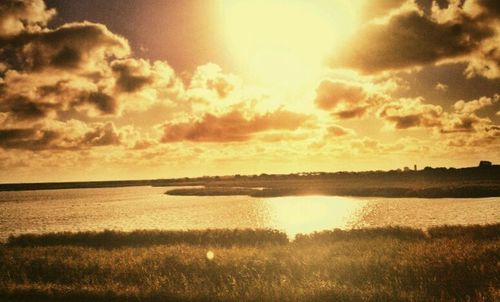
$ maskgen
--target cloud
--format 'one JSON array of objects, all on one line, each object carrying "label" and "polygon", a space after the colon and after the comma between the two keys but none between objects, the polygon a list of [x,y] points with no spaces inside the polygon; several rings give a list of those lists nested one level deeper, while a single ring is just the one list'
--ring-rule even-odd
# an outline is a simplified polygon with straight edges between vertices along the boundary
[{"label": "cloud", "polygon": [[461,100],[456,102],[453,106],[453,107],[457,113],[462,114],[471,114],[485,107],[491,106],[496,103],[500,102],[500,94],[499,96],[498,94],[493,97],[482,97],[478,99],[466,102],[467,101]]},{"label": "cloud", "polygon": [[381,98],[381,96],[376,94],[370,93],[363,88],[360,84],[334,80],[323,80],[316,89],[315,105],[319,108],[328,111],[333,115],[340,119],[349,119],[363,117],[369,108],[374,106]]},{"label": "cloud", "polygon": [[40,71],[49,68],[65,70],[82,73],[99,72],[107,58],[122,58],[130,54],[130,49],[127,40],[110,32],[105,25],[87,22],[65,24],[53,30],[46,29],[34,32],[25,32],[13,37],[0,40],[0,46],[6,54],[7,64],[16,70],[23,70]]},{"label": "cloud", "polygon": [[470,133],[477,137],[492,136],[486,132],[495,130],[492,121],[488,118],[478,116],[476,112],[481,109],[486,107],[491,106],[499,101],[499,95],[492,97],[484,97],[466,102],[461,100],[453,104],[453,112],[444,112],[441,106],[424,103],[423,98],[405,99],[401,99],[384,104],[380,109],[377,116],[398,129],[421,128],[433,128],[442,134],[466,133]]},{"label": "cloud", "polygon": [[36,102],[22,95],[15,95],[7,98],[0,102],[0,112],[5,112],[9,113],[12,118],[16,120],[35,120],[42,119],[48,116],[49,112],[55,109],[58,105],[48,103],[40,102]]},{"label": "cloud", "polygon": [[86,133],[80,141],[78,145],[81,147],[98,146],[119,145],[121,141],[119,136],[113,123],[109,122],[103,124],[95,124],[92,130]]},{"label": "cloud", "polygon": [[144,111],[150,108],[156,104],[175,103],[184,102],[185,89],[183,83],[176,75],[175,71],[165,61],[157,61],[151,62],[148,60],[132,58],[113,60],[110,65],[113,75],[106,79],[107,88],[113,97],[117,99],[122,107],[127,111]]},{"label": "cloud", "polygon": [[7,149],[24,149],[35,150],[46,149],[50,145],[56,140],[60,138],[60,134],[58,132],[49,130],[45,131],[27,128],[15,128],[13,129],[0,129],[0,147]]},{"label": "cloud", "polygon": [[210,114],[206,114],[201,120],[181,123],[166,123],[163,128],[164,134],[161,140],[163,143],[183,141],[210,142],[233,142],[250,140],[254,134],[270,130],[286,130],[290,131],[301,127],[308,118],[306,115],[281,110],[260,115],[256,115],[251,117],[245,117],[241,112],[233,111],[223,115],[217,116]]},{"label": "cloud", "polygon": [[42,26],[46,25],[49,20],[56,14],[54,9],[47,9],[43,0],[3,0],[0,4],[0,37],[11,36],[15,35],[23,31],[35,30]]},{"label": "cloud", "polygon": [[366,1],[361,9],[363,13],[362,18],[366,20],[370,20],[383,17],[390,13],[392,11],[396,10],[401,7],[405,3],[409,1],[405,0],[386,0],[384,1]]},{"label": "cloud", "polygon": [[63,76],[49,72],[40,74],[38,73],[21,73],[14,71],[9,71],[4,78],[4,86],[3,92],[0,92],[0,112],[8,114],[10,122],[23,121],[34,121],[48,118],[55,119],[70,112],[86,112],[89,116],[108,115],[118,114],[119,106],[118,100],[108,92],[106,88],[88,79],[72,75]]},{"label": "cloud", "polygon": [[153,77],[151,73],[151,69],[148,62],[144,60],[125,59],[127,60],[114,61],[111,65],[112,70],[117,74],[116,85],[119,90],[124,92],[131,93],[136,91],[153,82]]},{"label": "cloud", "polygon": [[0,129],[0,148],[7,149],[14,149],[38,151],[39,150],[80,150],[103,146],[120,145],[121,141],[120,135],[112,122],[101,123],[94,123],[89,125],[76,121],[70,121],[65,123],[61,122],[57,122],[57,127],[46,125],[38,124],[30,128],[10,128]]},{"label": "cloud", "polygon": [[412,99],[402,99],[384,104],[380,109],[377,115],[391,124],[397,129],[405,129],[417,127],[435,127],[441,125],[441,117],[443,113],[442,107],[440,106],[429,104],[424,104],[422,98],[416,98]]},{"label": "cloud", "polygon": [[223,73],[221,67],[213,63],[209,63],[204,65],[198,66],[189,81],[188,90],[187,92],[192,100],[212,102],[221,99],[226,99],[241,86],[241,80],[237,77],[233,75]]},{"label": "cloud", "polygon": [[360,154],[368,154],[376,152],[380,152],[381,150],[382,145],[376,140],[368,137],[364,137],[351,141],[350,144],[350,148],[351,150],[359,153]]},{"label": "cloud", "polygon": [[[448,8],[441,9],[435,3],[430,16],[426,14],[417,8],[409,11],[403,10],[389,19],[387,23],[377,24],[368,23],[360,29],[346,45],[336,54],[332,56],[331,65],[351,67],[366,73],[375,73],[385,71],[412,68],[445,61],[452,62],[458,61],[470,64],[468,73],[486,75],[487,71],[481,69],[480,65],[488,60],[489,68],[498,62],[498,49],[492,41],[497,41],[498,33],[498,23],[488,16],[495,14],[498,4],[492,4],[488,1],[479,1],[482,14],[472,15],[458,5],[458,1],[454,1]],[[490,71],[489,77],[498,77],[500,73]],[[457,3],[456,8],[452,4]]]},{"label": "cloud", "polygon": [[488,128],[485,127],[490,124],[491,120],[487,118],[481,118],[474,114],[468,114],[466,115],[450,115],[446,121],[446,123],[441,130],[442,133],[451,133],[468,132],[472,132],[483,131]]},{"label": "cloud", "polygon": [[78,103],[83,104],[89,104],[94,105],[97,110],[103,114],[113,114],[117,113],[118,109],[118,105],[117,100],[113,97],[101,91],[92,91],[90,92],[83,92],[79,99],[78,98]]},{"label": "cloud", "polygon": [[320,84],[316,91],[316,97],[315,102],[318,107],[324,110],[330,110],[335,108],[341,103],[345,103],[354,104],[360,102],[367,96],[361,87],[341,82],[335,82],[327,80],[323,80]]},{"label": "cloud", "polygon": [[468,64],[465,70],[465,74],[470,78],[476,76],[481,76],[485,77],[489,79],[496,79],[500,78],[500,49],[498,45],[500,45],[500,21],[497,21],[497,35],[486,41],[482,44],[477,52],[472,56],[468,59]]},{"label": "cloud", "polygon": [[339,125],[333,125],[327,128],[328,134],[328,136],[333,137],[339,137],[349,135],[351,135],[355,133],[352,129],[348,129],[343,127]]},{"label": "cloud", "polygon": [[436,90],[442,92],[446,92],[448,89],[449,88],[448,85],[444,84],[440,82],[438,82],[434,88]]},{"label": "cloud", "polygon": [[295,141],[304,141],[312,137],[310,132],[306,131],[288,131],[286,132],[277,130],[279,131],[272,131],[266,132],[258,136],[259,140],[266,143],[273,143],[284,142],[289,143]]},{"label": "cloud", "polygon": [[[299,159],[307,170],[314,161],[320,169],[339,169],[339,164],[358,169],[349,159],[365,164],[367,159],[377,163],[394,155],[409,154],[418,159],[423,155],[448,157],[448,151],[497,155],[500,126],[495,124],[498,116],[486,116],[497,113],[498,97],[486,97],[439,106],[426,103],[417,95],[435,97],[434,85],[445,78],[441,72],[428,77],[428,92],[405,89],[405,85],[414,85],[411,74],[405,82],[402,75],[383,71],[414,69],[424,65],[462,62],[467,76],[482,76],[495,79],[500,73],[498,1],[484,0],[445,1],[420,9],[417,4],[431,1],[409,0],[365,1],[363,17],[365,25],[332,62],[333,67],[348,66],[359,70],[336,68],[323,71],[326,78],[317,84],[316,95],[310,96],[312,91],[303,92],[310,104],[302,104],[298,96],[274,95],[272,91],[244,85],[241,79],[212,63],[199,66],[192,72],[178,76],[168,63],[134,57],[126,38],[110,31],[105,25],[88,22],[69,23],[54,28],[47,25],[55,12],[47,9],[41,0],[23,1],[5,0],[0,3],[0,164],[9,175],[24,165],[20,180],[34,171],[40,171],[34,178],[59,166],[62,173],[70,166],[76,166],[80,177],[87,177],[92,165],[96,176],[103,177],[104,170],[113,172],[110,177],[123,172],[152,167],[140,177],[161,176],[159,165],[173,165],[177,174],[201,172],[184,163],[194,160],[201,164],[234,166],[228,173],[244,168],[254,173],[256,156],[266,168],[285,158]],[[417,129],[421,131],[399,131],[388,144],[387,135],[376,133],[385,124],[394,129]],[[456,78],[449,80],[450,91],[439,101],[445,104],[455,94]],[[292,112],[290,108],[309,110],[319,116],[315,118],[298,111]],[[357,121],[337,121],[364,117],[368,119]],[[445,84],[435,86],[438,91],[446,90]],[[398,99],[406,94],[414,98]]]},{"label": "cloud", "polygon": [[368,106],[364,106],[366,107],[358,107],[351,109],[341,109],[335,112],[333,112],[333,115],[340,119],[344,119],[359,118],[363,116],[366,112],[368,108]]},{"label": "cloud", "polygon": [[488,118],[482,118],[476,115],[477,111],[486,107],[491,106],[499,102],[500,98],[499,94],[492,97],[484,97],[466,102],[462,100],[456,102],[453,106],[455,112],[446,116],[445,122],[441,131],[444,133],[471,132],[488,132],[491,128],[493,131],[492,121]]},{"label": "cloud", "polygon": [[124,110],[133,111],[140,111],[162,102],[170,101],[180,85],[174,71],[167,63],[159,61],[152,63],[146,60],[131,58],[127,40],[109,31],[104,25],[87,22],[65,24],[55,29],[44,28],[27,32],[21,32],[16,35],[0,39],[0,49],[5,55],[0,55],[0,60],[5,67],[0,82],[0,112],[6,113],[10,122],[50,118],[54,119],[79,117],[114,116],[120,115]]},{"label": "cloud", "polygon": [[463,9],[469,14],[477,18],[490,19],[497,18],[500,14],[500,5],[498,1],[494,0],[465,0],[463,4]]}]

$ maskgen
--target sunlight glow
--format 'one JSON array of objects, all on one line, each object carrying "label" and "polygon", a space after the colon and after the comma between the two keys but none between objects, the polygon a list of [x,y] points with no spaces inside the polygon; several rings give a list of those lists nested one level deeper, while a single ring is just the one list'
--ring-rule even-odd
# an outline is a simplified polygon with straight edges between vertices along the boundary
[{"label": "sunlight glow", "polygon": [[286,232],[292,239],[298,233],[309,233],[326,229],[331,230],[335,228],[345,229],[354,226],[367,203],[366,201],[359,199],[335,196],[290,196],[288,197],[279,197],[266,200],[271,213],[270,214],[273,219],[272,223],[276,228]]},{"label": "sunlight glow", "polygon": [[306,84],[311,81],[316,81],[321,74],[322,64],[328,54],[338,48],[348,35],[352,32],[356,25],[356,11],[354,6],[347,1],[332,0],[328,1],[282,0],[257,0],[253,1],[235,0],[224,0],[222,7],[222,26],[225,34],[229,52],[234,59],[251,78],[264,83],[291,87]]}]

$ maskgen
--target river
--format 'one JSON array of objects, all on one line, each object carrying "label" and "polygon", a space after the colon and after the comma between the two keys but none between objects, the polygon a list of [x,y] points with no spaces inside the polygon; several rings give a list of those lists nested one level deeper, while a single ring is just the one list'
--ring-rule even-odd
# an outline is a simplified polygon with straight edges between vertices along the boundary
[{"label": "river", "polygon": [[303,196],[268,198],[254,198],[246,196],[170,196],[164,194],[168,187],[135,187],[0,192],[0,240],[4,241],[9,235],[70,231],[95,231],[107,229],[128,231],[138,229],[172,229],[179,230],[217,228],[270,228],[282,230],[292,238],[298,233],[307,233],[328,229],[338,228],[342,229],[396,225],[420,228],[446,224],[488,224],[500,222],[500,198],[467,198],[463,199],[449,198],[433,199],[411,198],[378,198],[323,196]]}]

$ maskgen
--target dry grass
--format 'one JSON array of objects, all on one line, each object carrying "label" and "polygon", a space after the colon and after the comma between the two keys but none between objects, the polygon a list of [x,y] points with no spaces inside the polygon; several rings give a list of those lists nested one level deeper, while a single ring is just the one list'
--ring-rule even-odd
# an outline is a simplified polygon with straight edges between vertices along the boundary
[{"label": "dry grass", "polygon": [[83,232],[73,233],[69,232],[42,234],[44,235],[26,234],[15,237],[10,237],[7,242],[7,246],[25,247],[70,245],[103,248],[112,248],[132,246],[170,245],[181,244],[192,245],[233,246],[244,246],[248,245],[255,246],[274,244],[288,244],[288,239],[285,233],[274,230],[264,230],[242,229],[229,230],[225,229],[209,229],[205,230],[179,231],[140,230],[129,232],[112,231],[108,230],[101,232]]},{"label": "dry grass", "polygon": [[[29,247],[18,247],[14,237],[9,244],[0,247],[0,301],[498,301],[500,297],[500,224],[486,227],[447,227],[432,229],[426,234],[418,230],[391,228],[365,230],[325,232],[299,236],[296,241],[286,244],[273,242],[241,245],[214,244],[208,241],[194,244],[180,242],[150,245],[130,244],[117,247],[97,248],[70,243],[52,246],[33,244]],[[215,255],[214,260],[208,260],[205,255],[210,249]],[[235,238],[241,233],[233,232]]]}]

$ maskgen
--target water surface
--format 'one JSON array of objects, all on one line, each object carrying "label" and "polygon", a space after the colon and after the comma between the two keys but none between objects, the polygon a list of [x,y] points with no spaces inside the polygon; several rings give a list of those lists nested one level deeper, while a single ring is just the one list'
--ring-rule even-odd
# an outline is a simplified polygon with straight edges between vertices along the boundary
[{"label": "water surface", "polygon": [[372,227],[398,225],[422,228],[445,224],[484,224],[500,222],[500,198],[479,198],[457,199],[452,198],[432,199],[408,198],[364,198],[325,196],[312,196],[265,198],[256,198],[245,196],[175,196],[165,195],[166,188],[156,187],[124,187],[118,188],[77,189],[7,192],[0,192],[0,240],[5,240],[10,234],[80,231],[111,229],[128,231],[138,229],[174,229],[178,230],[216,228],[275,228],[286,232],[292,239],[295,234],[337,228]]}]

